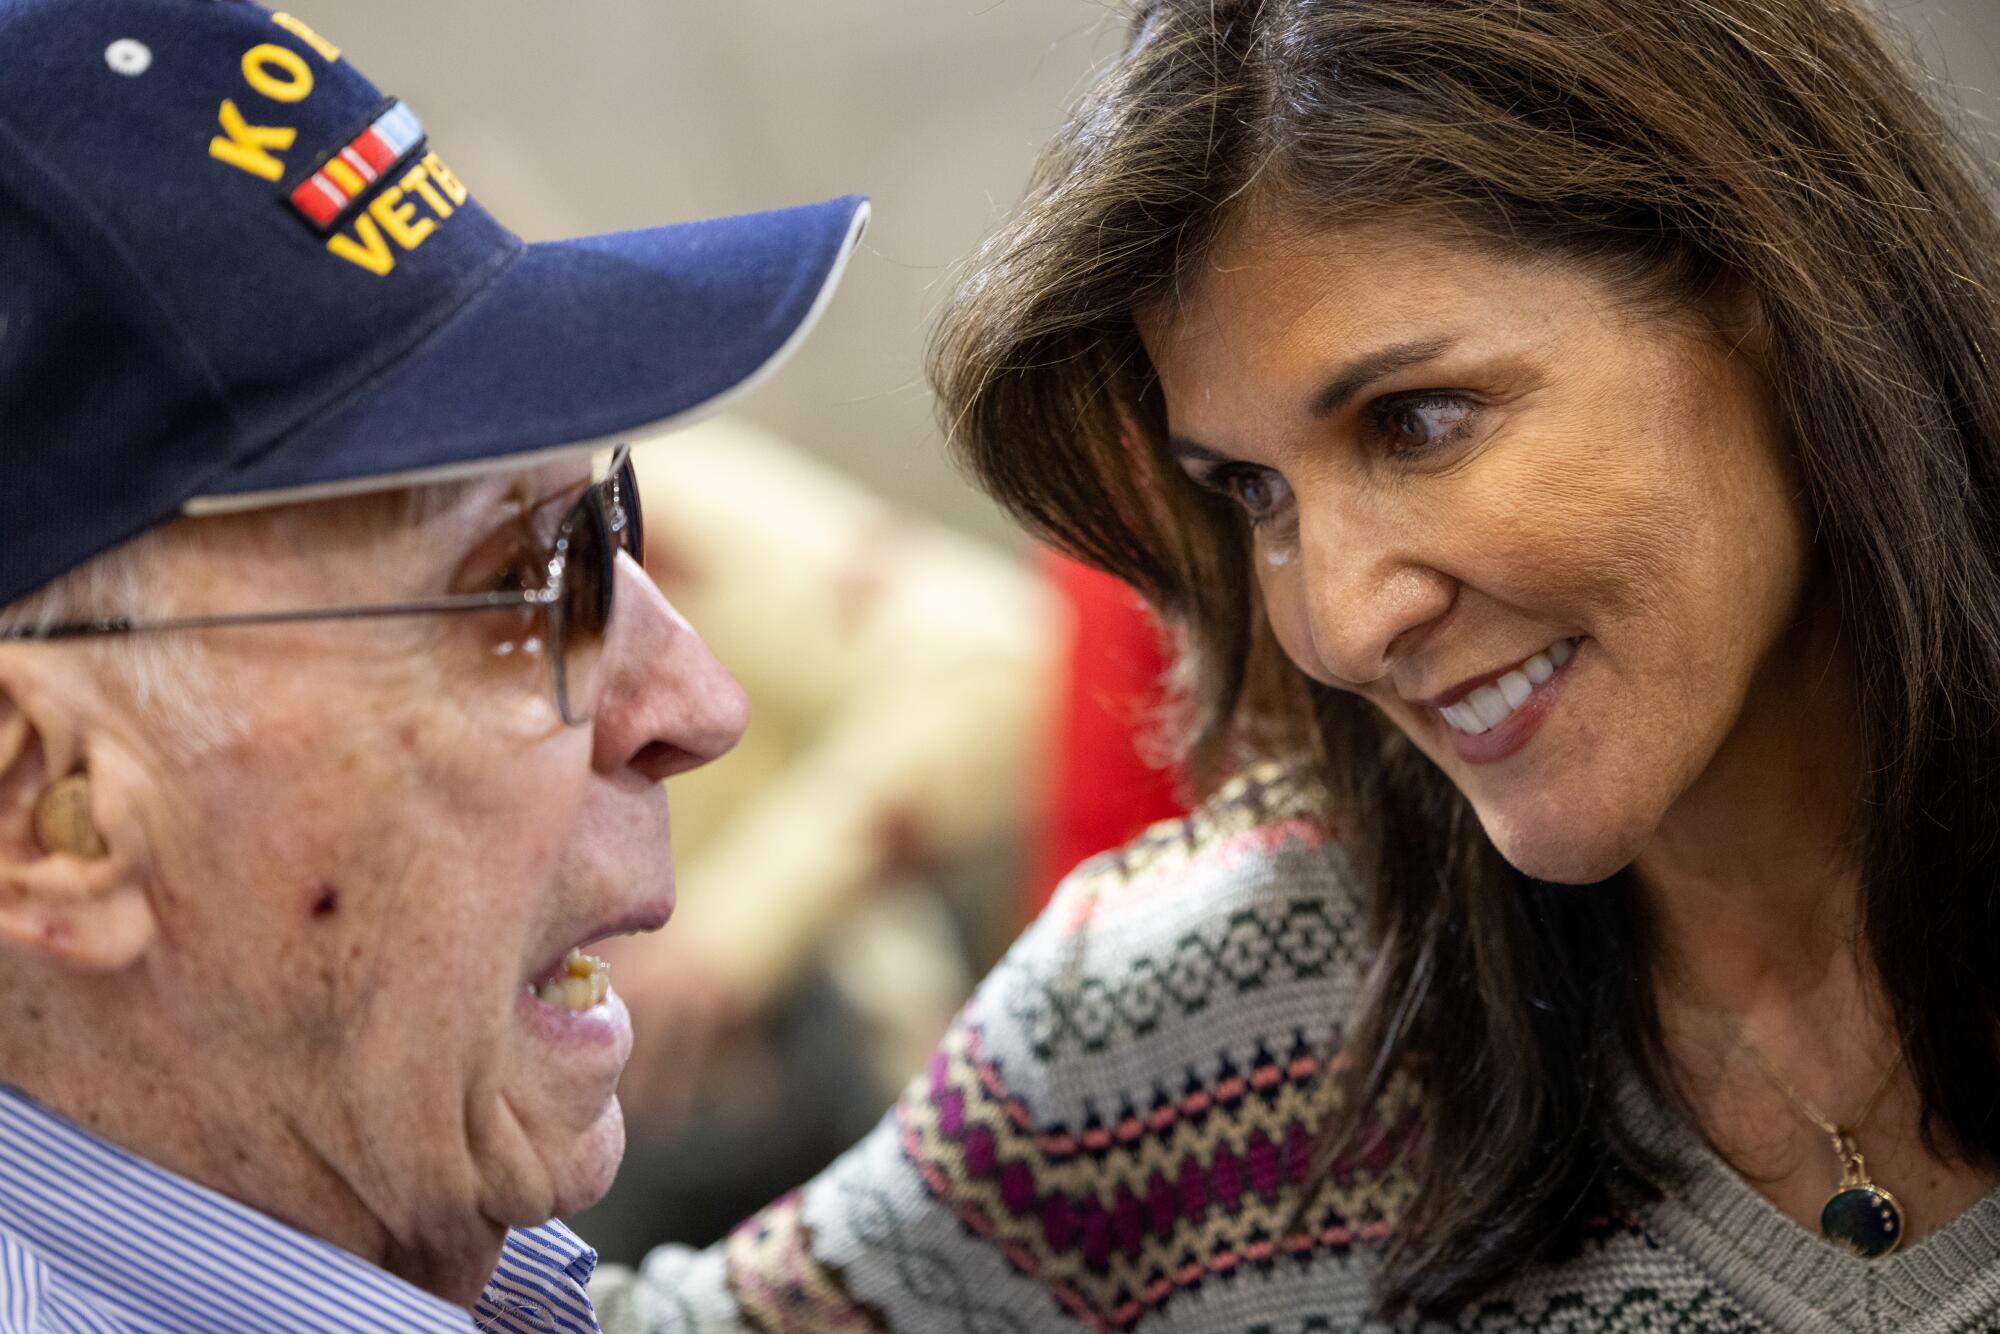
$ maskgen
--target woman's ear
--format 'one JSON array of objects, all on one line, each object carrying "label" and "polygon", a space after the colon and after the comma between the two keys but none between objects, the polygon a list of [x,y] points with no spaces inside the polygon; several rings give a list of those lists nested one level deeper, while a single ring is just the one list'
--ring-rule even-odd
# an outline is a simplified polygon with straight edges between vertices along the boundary
[{"label": "woman's ear", "polygon": [[79,736],[60,716],[24,703],[24,693],[0,679],[0,952],[26,953],[69,968],[97,971],[121,970],[141,958],[157,936],[157,922],[146,889],[144,848],[128,846],[136,837],[136,822],[103,820],[106,796],[83,763]]}]

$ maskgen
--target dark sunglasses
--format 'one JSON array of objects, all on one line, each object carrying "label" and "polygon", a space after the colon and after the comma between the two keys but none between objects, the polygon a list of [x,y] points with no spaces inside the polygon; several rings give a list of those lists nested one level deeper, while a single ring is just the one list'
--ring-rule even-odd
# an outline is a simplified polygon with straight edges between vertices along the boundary
[{"label": "dark sunglasses", "polygon": [[529,562],[538,576],[521,588],[442,596],[410,602],[153,619],[118,616],[0,630],[0,641],[57,641],[104,635],[146,634],[232,627],[530,608],[535,613],[552,668],[552,683],[559,716],[572,727],[589,723],[597,697],[598,678],[613,610],[618,554],[625,552],[644,565],[643,527],[636,478],[626,446],[611,456],[606,476],[587,487],[559,525],[551,542]]}]

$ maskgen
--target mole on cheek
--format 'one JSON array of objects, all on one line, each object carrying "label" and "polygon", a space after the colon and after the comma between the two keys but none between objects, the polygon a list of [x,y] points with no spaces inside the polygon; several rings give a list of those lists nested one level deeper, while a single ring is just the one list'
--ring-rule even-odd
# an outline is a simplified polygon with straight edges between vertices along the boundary
[{"label": "mole on cheek", "polygon": [[314,891],[310,901],[310,915],[317,919],[329,918],[339,910],[339,890],[330,884],[320,884]]}]

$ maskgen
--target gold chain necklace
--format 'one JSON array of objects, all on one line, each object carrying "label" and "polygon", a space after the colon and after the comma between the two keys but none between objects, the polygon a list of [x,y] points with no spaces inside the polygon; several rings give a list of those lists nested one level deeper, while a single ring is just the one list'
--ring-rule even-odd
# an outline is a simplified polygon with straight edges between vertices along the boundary
[{"label": "gold chain necklace", "polygon": [[[1871,1179],[1854,1137],[1874,1115],[1904,1062],[1901,1049],[1850,1127],[1837,1124],[1801,1096],[1746,1036],[1739,1020],[1734,1033],[1735,1041],[1798,1113],[1828,1136],[1841,1167],[1840,1183],[1821,1211],[1819,1228],[1826,1239],[1867,1259],[1887,1255],[1899,1246],[1907,1230],[1903,1209],[1892,1193]],[[1694,991],[1692,980],[1683,976],[1680,984],[1700,1006],[1713,1014],[1727,1014]]]},{"label": "gold chain necklace", "polygon": [[1736,1041],[1799,1113],[1829,1137],[1841,1167],[1840,1183],[1821,1211],[1819,1228],[1824,1237],[1868,1259],[1895,1251],[1906,1230],[1902,1207],[1889,1191],[1872,1180],[1854,1137],[1874,1115],[1903,1062],[1901,1051],[1886,1071],[1851,1127],[1839,1126],[1804,1099],[1768,1062],[1761,1051],[1745,1037],[1739,1027]]}]

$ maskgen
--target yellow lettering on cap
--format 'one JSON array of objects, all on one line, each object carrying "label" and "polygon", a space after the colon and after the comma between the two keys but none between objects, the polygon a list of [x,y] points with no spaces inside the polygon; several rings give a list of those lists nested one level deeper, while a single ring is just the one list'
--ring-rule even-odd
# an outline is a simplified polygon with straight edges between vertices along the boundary
[{"label": "yellow lettering on cap", "polygon": [[219,121],[224,134],[213,137],[209,150],[212,157],[266,180],[277,181],[283,176],[284,163],[272,153],[288,150],[296,140],[296,130],[290,127],[250,125],[234,102],[226,99],[219,108]]},{"label": "yellow lettering on cap", "polygon": [[463,205],[469,197],[469,191],[444,164],[436,152],[432,152],[423,158],[421,164],[449,197],[455,205]]},{"label": "yellow lettering on cap", "polygon": [[400,188],[406,192],[415,191],[428,204],[440,220],[453,216],[454,208],[432,184],[425,164],[421,162],[411,168],[399,182]]},{"label": "yellow lettering on cap", "polygon": [[417,218],[415,205],[407,202],[403,188],[392,185],[383,190],[369,206],[369,212],[396,243],[404,250],[414,250],[436,230],[436,222],[428,218]]},{"label": "yellow lettering on cap", "polygon": [[295,103],[303,100],[312,93],[315,78],[303,57],[287,47],[266,43],[253,48],[242,57],[242,71],[251,88],[265,97],[284,103]]},{"label": "yellow lettering on cap", "polygon": [[372,217],[364,214],[355,221],[353,237],[345,233],[336,233],[327,241],[327,248],[334,254],[377,276],[387,276],[395,266],[394,254]]},{"label": "yellow lettering on cap", "polygon": [[329,63],[337,62],[341,55],[340,49],[320,35],[301,20],[287,13],[279,12],[271,15],[271,21],[305,42],[319,55]]}]

